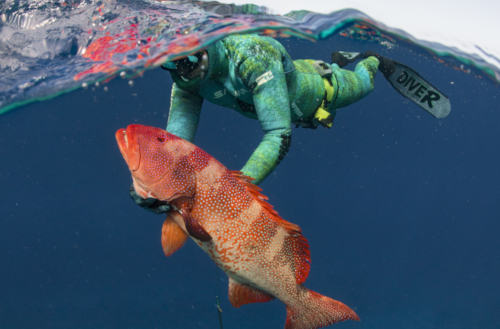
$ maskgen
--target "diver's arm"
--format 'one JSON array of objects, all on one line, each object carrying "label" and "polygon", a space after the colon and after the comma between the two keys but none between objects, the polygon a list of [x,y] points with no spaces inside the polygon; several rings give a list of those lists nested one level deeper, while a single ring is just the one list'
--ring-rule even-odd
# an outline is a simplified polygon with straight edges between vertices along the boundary
[{"label": "diver's arm", "polygon": [[354,72],[347,70],[341,69],[335,64],[332,65],[335,77],[331,79],[337,79],[337,83],[339,90],[338,95],[334,104],[333,107],[338,108],[344,107],[353,103],[363,98],[373,90],[374,86],[374,79],[379,65],[379,61],[376,57],[372,56],[361,61],[357,64]]},{"label": "diver's arm", "polygon": [[[170,112],[166,130],[171,133],[188,141],[193,142],[198,125],[203,98],[199,95],[188,92],[181,89],[174,83],[172,88]],[[138,204],[140,207],[156,214],[160,214],[168,212],[171,206],[167,203],[153,198],[147,198],[145,199],[138,195],[132,183],[129,192],[129,194],[136,204]]]},{"label": "diver's arm", "polygon": [[253,99],[258,119],[265,134],[263,139],[241,171],[246,175],[255,179],[254,184],[258,184],[264,180],[276,167],[288,152],[291,141],[291,119],[288,93],[285,76],[282,67],[281,62],[269,59],[261,61],[256,58],[244,62],[240,68],[240,74],[243,80],[248,86],[253,87]]},{"label": "diver's arm", "polygon": [[172,90],[170,111],[166,130],[171,133],[188,141],[193,142],[199,121],[203,98],[199,95],[181,89],[174,83]]}]

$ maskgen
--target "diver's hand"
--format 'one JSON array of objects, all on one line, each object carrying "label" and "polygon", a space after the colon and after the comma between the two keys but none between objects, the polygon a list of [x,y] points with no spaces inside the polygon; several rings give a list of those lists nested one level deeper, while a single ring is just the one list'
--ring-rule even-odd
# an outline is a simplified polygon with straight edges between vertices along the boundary
[{"label": "diver's hand", "polygon": [[385,77],[389,77],[395,70],[395,66],[394,62],[390,59],[382,56],[372,51],[366,51],[363,55],[365,59],[371,56],[372,56],[376,57],[379,61],[380,63],[378,68]]},{"label": "diver's hand", "polygon": [[138,205],[142,208],[156,214],[160,214],[165,213],[169,211],[171,207],[167,202],[152,198],[148,198],[144,199],[137,194],[132,184],[130,188],[129,193],[131,197],[137,205]]}]

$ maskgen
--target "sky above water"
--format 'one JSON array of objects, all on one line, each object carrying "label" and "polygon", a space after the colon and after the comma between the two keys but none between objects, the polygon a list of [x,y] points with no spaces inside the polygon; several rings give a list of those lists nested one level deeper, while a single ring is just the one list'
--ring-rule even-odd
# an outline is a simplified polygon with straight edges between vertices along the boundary
[{"label": "sky above water", "polygon": [[[387,0],[377,1],[366,0],[336,1],[312,0],[308,1],[292,0],[253,0],[253,4],[269,7],[274,13],[283,14],[296,10],[308,10],[321,13],[328,13],[348,8],[354,8],[363,12],[378,21],[390,27],[403,30],[419,39],[440,43],[447,46],[456,47],[470,53],[481,54],[479,47],[486,53],[497,58],[482,55],[489,63],[499,65],[500,51],[500,38],[498,38],[498,28],[496,28],[500,11],[500,1],[490,0],[466,1],[462,0],[452,1],[440,1],[430,0],[408,1]],[[250,2],[245,0],[230,1],[240,5]]]}]

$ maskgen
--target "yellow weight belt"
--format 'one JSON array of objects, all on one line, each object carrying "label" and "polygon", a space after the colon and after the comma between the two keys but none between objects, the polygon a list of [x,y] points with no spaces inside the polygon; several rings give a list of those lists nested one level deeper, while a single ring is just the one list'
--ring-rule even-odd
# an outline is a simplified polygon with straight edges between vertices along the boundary
[{"label": "yellow weight belt", "polygon": [[321,105],[317,110],[314,116],[318,121],[321,125],[328,129],[332,127],[334,117],[327,111],[333,99],[334,93],[334,89],[331,80],[323,76],[323,80],[325,88],[325,96]]}]

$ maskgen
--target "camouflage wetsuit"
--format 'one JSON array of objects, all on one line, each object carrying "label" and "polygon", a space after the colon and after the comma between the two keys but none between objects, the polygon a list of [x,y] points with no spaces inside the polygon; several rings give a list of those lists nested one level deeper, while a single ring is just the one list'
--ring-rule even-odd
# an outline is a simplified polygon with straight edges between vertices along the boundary
[{"label": "camouflage wetsuit", "polygon": [[[255,178],[254,183],[259,184],[273,171],[289,150],[291,139],[291,123],[317,125],[314,115],[325,97],[325,82],[313,65],[315,60],[292,60],[282,45],[272,38],[255,35],[228,36],[208,48],[208,67],[205,75],[188,80],[182,77],[177,70],[170,70],[174,83],[172,91],[170,112],[166,131],[192,142],[196,132],[203,98],[214,104],[233,109],[247,117],[259,120],[265,134],[262,141],[241,171],[246,175]],[[348,105],[363,98],[373,89],[374,77],[380,61],[375,57],[369,57],[357,64],[354,72],[341,69],[336,64],[328,65],[334,73],[329,80],[333,87],[334,97],[328,110],[334,117],[337,109]]]}]

